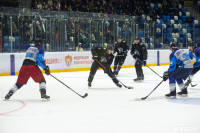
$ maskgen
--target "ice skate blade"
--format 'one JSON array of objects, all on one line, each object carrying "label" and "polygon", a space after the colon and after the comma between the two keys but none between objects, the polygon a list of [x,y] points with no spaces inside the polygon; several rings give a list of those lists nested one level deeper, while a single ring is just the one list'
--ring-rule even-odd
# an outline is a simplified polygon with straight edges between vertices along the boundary
[{"label": "ice skate blade", "polygon": [[166,96],[166,99],[176,99],[176,96]]},{"label": "ice skate blade", "polygon": [[139,83],[144,81],[142,80],[137,80],[139,81],[135,81],[133,82]]},{"label": "ice skate blade", "polygon": [[50,100],[50,98],[47,99],[43,98],[42,97],[42,102],[49,102]]},{"label": "ice skate blade", "polygon": [[2,101],[9,101],[9,99],[5,99]]},{"label": "ice skate blade", "polygon": [[188,94],[178,94],[179,97],[188,97]]}]

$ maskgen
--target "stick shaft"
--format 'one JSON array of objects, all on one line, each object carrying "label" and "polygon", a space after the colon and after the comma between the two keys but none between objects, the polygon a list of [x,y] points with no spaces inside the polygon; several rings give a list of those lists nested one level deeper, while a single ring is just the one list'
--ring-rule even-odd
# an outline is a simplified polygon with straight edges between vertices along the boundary
[{"label": "stick shaft", "polygon": [[65,84],[61,81],[51,74],[49,75],[51,76],[62,84],[75,93],[81,97],[84,97],[82,96],[78,93]]},{"label": "stick shaft", "polygon": [[164,80],[162,80],[152,91],[145,97],[141,99],[143,100],[147,98],[147,97],[153,93]]},{"label": "stick shaft", "polygon": [[136,58],[137,60],[141,62],[144,66],[146,66],[152,71],[156,74],[161,78],[164,78],[161,76],[156,72],[148,66],[143,63],[140,59]]}]

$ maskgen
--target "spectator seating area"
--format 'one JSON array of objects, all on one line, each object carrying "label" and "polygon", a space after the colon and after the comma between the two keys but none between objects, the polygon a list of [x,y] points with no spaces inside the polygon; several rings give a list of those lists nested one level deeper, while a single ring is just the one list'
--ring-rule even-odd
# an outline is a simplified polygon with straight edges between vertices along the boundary
[{"label": "spectator seating area", "polygon": [[[199,46],[200,44],[200,25],[198,20],[194,20],[196,19],[190,14],[191,13],[186,11],[186,8],[182,8],[182,5],[179,5],[178,12],[179,10],[178,15],[173,15],[173,13],[170,14],[172,15],[156,15],[155,21],[147,15],[142,15],[139,20],[140,24],[140,31],[138,34],[139,37],[144,38],[148,46],[149,46],[151,45],[149,44],[154,42],[158,47],[162,47],[162,44],[168,44],[171,42],[175,42],[183,46],[184,47],[186,47],[187,43],[193,41],[197,42]],[[146,28],[143,26],[147,23],[152,23],[152,21],[153,21],[155,29],[155,35],[152,36],[152,38],[148,38],[148,35],[146,38],[145,34],[150,30],[150,28]],[[162,5],[155,3],[150,3],[151,7],[150,9],[152,13],[156,8],[157,10],[162,7]],[[152,42],[149,40],[153,40]]]},{"label": "spectator seating area", "polygon": [[[121,34],[124,38],[138,36],[140,37],[142,42],[147,44],[148,48],[164,48],[169,45],[170,42],[174,42],[178,43],[182,47],[187,47],[188,42],[196,41],[200,47],[200,26],[199,21],[191,15],[179,0],[170,1],[164,0],[134,0],[136,1],[128,0],[121,1],[105,0],[64,0],[32,0],[32,8],[34,9],[56,11],[64,11],[73,12],[71,11],[89,12],[109,14],[136,16],[137,20],[135,23],[139,25],[135,31],[127,31],[128,28],[123,24],[119,24],[118,30],[122,32]],[[73,18],[71,22],[67,17],[67,25],[70,32],[66,32],[68,37],[67,37],[66,41],[70,42],[74,41],[75,46],[80,43],[83,49],[89,49],[91,45],[88,41],[92,40],[95,45],[99,43],[102,38],[104,43],[112,43],[114,42],[113,38],[117,38],[113,26],[115,26],[114,21],[108,22],[106,19],[104,27],[91,25],[92,28],[90,33],[89,19],[80,19],[77,25]],[[4,51],[10,51],[10,47],[11,41],[13,45],[13,49],[25,49],[30,46],[31,39],[23,43],[18,35],[13,35],[13,37],[9,37],[9,35],[3,35]],[[54,43],[56,47],[60,45],[58,40],[60,36],[59,33],[58,27],[55,27],[55,32],[54,37],[49,35],[50,31],[47,24],[47,28],[46,29],[48,33],[46,38],[53,38],[58,41],[50,41],[47,43]],[[31,36],[30,29],[32,23],[29,19],[27,27],[27,32],[23,32],[27,35]],[[103,35],[99,34],[99,31],[93,33],[96,29],[100,27],[105,30]],[[43,26],[40,22],[36,27],[42,32]],[[200,2],[196,1],[195,8],[199,10],[199,4]],[[95,34],[99,35],[94,37],[97,39],[93,41],[92,34],[97,35]],[[16,27],[18,32],[20,27],[12,25]],[[70,44],[66,44],[68,50]],[[81,24],[85,26],[85,28],[82,28]],[[83,41],[82,37],[86,37]],[[28,9],[26,13],[30,12]]]}]

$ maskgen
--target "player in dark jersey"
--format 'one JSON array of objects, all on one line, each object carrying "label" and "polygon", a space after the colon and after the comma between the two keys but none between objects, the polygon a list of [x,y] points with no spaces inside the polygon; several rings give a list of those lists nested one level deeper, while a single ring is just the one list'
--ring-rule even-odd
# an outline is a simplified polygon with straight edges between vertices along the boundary
[{"label": "player in dark jersey", "polygon": [[25,84],[27,83],[30,77],[37,83],[39,83],[40,92],[41,94],[41,98],[44,100],[48,100],[51,98],[47,95],[46,94],[46,82],[44,77],[41,71],[38,66],[42,67],[45,71],[45,72],[48,76],[50,73],[49,67],[45,64],[44,59],[44,50],[41,48],[42,44],[42,40],[38,39],[36,39],[35,44],[35,46],[32,46],[27,49],[26,54],[25,60],[23,62],[21,69],[20,69],[17,81],[5,97],[5,100],[7,100],[17,91]]},{"label": "player in dark jersey", "polygon": [[123,41],[121,36],[119,36],[118,39],[117,43],[115,43],[114,50],[114,54],[117,53],[116,58],[115,56],[114,67],[114,74],[117,75],[118,75],[119,72],[126,58],[128,50],[129,50],[129,47],[127,46],[125,41]]},{"label": "player in dark jersey", "polygon": [[118,87],[122,87],[122,86],[116,78],[114,74],[112,72],[110,66],[111,65],[114,58],[114,55],[112,53],[112,46],[110,45],[107,46],[107,48],[105,48],[100,45],[97,47],[93,47],[92,50],[91,50],[94,61],[92,64],[90,71],[89,77],[88,80],[88,87],[91,87],[92,86],[91,82],[92,83],[94,76],[95,75],[97,70],[99,67],[103,69],[101,65],[95,60],[97,60],[105,67],[104,72],[105,73],[109,74],[108,75]]},{"label": "player in dark jersey", "polygon": [[[137,76],[136,80],[135,78],[134,81],[142,81],[144,80],[144,76],[142,68],[142,63],[139,61],[143,61],[144,65],[146,65],[147,56],[147,52],[146,47],[144,44],[140,43],[140,38],[138,37],[136,37],[133,44],[132,45],[131,54],[136,61],[135,63],[135,67]],[[139,60],[136,59],[138,58]]]}]

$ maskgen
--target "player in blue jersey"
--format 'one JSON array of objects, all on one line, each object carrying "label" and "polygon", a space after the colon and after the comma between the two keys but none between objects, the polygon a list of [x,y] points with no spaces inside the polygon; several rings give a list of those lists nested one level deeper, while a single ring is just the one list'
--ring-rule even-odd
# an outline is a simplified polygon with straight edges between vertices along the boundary
[{"label": "player in blue jersey", "polygon": [[5,97],[6,100],[10,99],[11,96],[25,84],[27,83],[30,77],[37,83],[39,83],[40,92],[41,94],[41,98],[44,100],[48,100],[51,98],[47,95],[46,94],[46,82],[44,77],[41,71],[38,66],[42,67],[45,71],[45,72],[48,76],[50,73],[49,67],[45,64],[44,57],[44,50],[41,48],[42,44],[42,40],[38,39],[36,39],[35,44],[35,46],[32,46],[27,49],[26,54],[25,60],[24,60],[21,68],[19,72],[19,75],[17,81]]},{"label": "player in blue jersey", "polygon": [[186,87],[188,87],[192,80],[194,76],[200,69],[200,48],[196,46],[198,45],[197,44],[193,42],[192,42],[190,43],[189,44],[189,54],[191,61],[194,57],[196,60],[196,61],[193,65],[194,68],[193,69],[191,74],[190,74],[188,79],[186,83],[185,84]]},{"label": "player in blue jersey", "polygon": [[170,93],[165,95],[167,99],[168,98],[176,98],[176,81],[178,85],[181,91],[182,92],[178,92],[178,95],[183,96],[183,95],[187,95],[188,93],[184,83],[183,80],[186,80],[189,75],[192,71],[193,67],[192,61],[189,56],[189,53],[186,51],[182,49],[178,49],[176,44],[174,43],[170,43],[170,49],[172,52],[170,55],[170,63],[168,71],[164,72],[163,76],[163,80],[166,81],[169,77],[169,83]]}]

